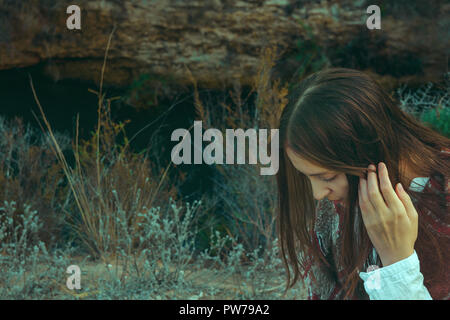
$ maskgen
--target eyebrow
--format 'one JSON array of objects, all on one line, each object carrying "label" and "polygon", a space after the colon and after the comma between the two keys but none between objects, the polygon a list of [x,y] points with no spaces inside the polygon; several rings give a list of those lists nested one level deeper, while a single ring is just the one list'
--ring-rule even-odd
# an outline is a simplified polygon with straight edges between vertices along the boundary
[{"label": "eyebrow", "polygon": [[332,172],[321,172],[323,173],[318,173],[307,175],[308,176],[318,176],[325,175],[330,173]]}]

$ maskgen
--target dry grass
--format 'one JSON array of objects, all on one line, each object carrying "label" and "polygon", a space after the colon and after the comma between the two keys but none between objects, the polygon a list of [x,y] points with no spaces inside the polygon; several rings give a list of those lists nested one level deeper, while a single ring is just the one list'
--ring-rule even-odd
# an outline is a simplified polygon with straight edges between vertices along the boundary
[{"label": "dry grass", "polygon": [[[228,222],[222,226],[235,243],[242,242],[247,250],[255,250],[260,246],[269,251],[275,238],[275,217],[277,204],[276,193],[276,180],[272,177],[259,175],[260,169],[259,165],[221,165],[215,166],[219,176],[215,180],[213,195],[207,199],[211,202],[221,201],[224,205],[226,212],[216,212],[216,215],[224,216]],[[262,51],[258,72],[255,76],[253,85],[244,97],[240,83],[236,82],[233,87],[228,93],[232,103],[221,102],[219,108],[215,105],[209,105],[200,100],[196,80],[191,76],[194,93],[194,103],[198,120],[201,120],[205,128],[218,128],[224,135],[226,129],[277,129],[279,118],[283,109],[287,103],[288,85],[282,85],[278,79],[272,79],[272,70],[278,57],[276,49],[269,47]],[[246,163],[249,163],[250,154],[246,153]],[[268,145],[271,143],[269,134]],[[257,98],[251,101],[252,96]]]},{"label": "dry grass", "polygon": [[[6,201],[15,201],[17,205],[15,219],[19,218],[24,212],[24,208],[27,204],[34,210],[38,210],[40,219],[44,222],[44,227],[41,231],[39,236],[46,244],[53,244],[59,236],[64,223],[64,212],[70,205],[70,192],[64,184],[64,176],[61,167],[50,150],[46,148],[47,140],[29,125],[25,126],[20,118],[16,118],[10,121],[0,118],[0,134],[2,138],[0,142],[0,206]],[[59,135],[55,136],[63,150],[67,150],[70,146],[68,139],[64,136]]]},{"label": "dry grass", "polygon": [[[65,191],[70,191],[74,204],[66,222],[88,250],[92,257],[101,259],[101,264],[96,260],[91,262],[85,271],[91,275],[84,292],[75,294],[60,286],[61,296],[69,294],[76,298],[124,297],[128,294],[145,297],[136,292],[148,290],[148,286],[161,287],[162,298],[201,298],[278,297],[284,283],[282,270],[276,248],[275,223],[276,194],[274,177],[260,176],[258,165],[216,166],[220,177],[213,190],[214,195],[224,203],[224,215],[231,219],[222,227],[230,238],[216,254],[211,250],[205,261],[194,255],[190,244],[186,247],[184,241],[196,233],[192,229],[181,231],[175,226],[166,233],[164,229],[174,221],[170,217],[161,215],[153,231],[155,235],[142,241],[142,228],[153,228],[140,214],[144,208],[168,207],[171,203],[170,198],[176,199],[176,181],[170,181],[168,173],[171,168],[171,164],[164,168],[156,168],[146,154],[136,154],[131,151],[125,128],[126,123],[117,123],[111,120],[111,102],[118,97],[107,98],[103,91],[103,76],[113,31],[109,37],[98,91],[89,90],[98,96],[98,120],[96,130],[88,140],[79,141],[77,120],[76,134],[72,146],[74,164],[70,165],[58,136],[54,133],[41,105],[31,79],[30,84],[42,119],[36,117],[46,138],[50,141],[50,151],[56,157],[57,165],[67,184]],[[286,103],[287,88],[272,80],[271,69],[277,57],[273,49],[266,49],[261,59],[261,67],[255,79],[255,83],[246,97],[242,97],[242,88],[237,82],[229,93],[233,104],[223,103],[219,109],[201,102],[195,78],[190,78],[194,85],[194,102],[198,117],[206,126],[224,130],[228,128],[276,128],[278,117]],[[204,288],[208,294],[187,296],[199,288]],[[112,264],[115,275],[109,274],[104,268]],[[185,272],[186,280],[177,280],[180,272]],[[215,201],[202,205],[214,209]],[[256,96],[255,105],[250,102],[252,95]],[[102,285],[97,285],[97,279],[102,279]],[[207,202],[208,197],[204,196],[202,201]],[[165,236],[171,237],[166,242]]]},{"label": "dry grass", "polygon": [[133,154],[129,149],[129,144],[124,127],[126,123],[114,123],[111,119],[111,102],[118,97],[106,99],[103,91],[103,77],[106,65],[107,56],[114,28],[108,40],[98,92],[90,90],[98,96],[98,121],[95,133],[88,141],[78,141],[78,118],[77,122],[77,130],[74,145],[75,168],[70,167],[57,141],[38,98],[31,79],[30,84],[45,127],[39,122],[43,131],[47,130],[51,141],[52,150],[62,167],[80,214],[80,219],[72,215],[69,223],[94,257],[100,257],[105,260],[107,256],[115,256],[119,247],[130,253],[136,244],[136,239],[127,244],[125,249],[121,243],[121,228],[118,224],[117,213],[122,210],[127,216],[127,224],[125,228],[138,231],[139,217],[137,213],[144,207],[151,208],[169,202],[169,197],[176,198],[175,185],[169,186],[165,182],[168,168],[155,174],[149,159],[144,155]]}]

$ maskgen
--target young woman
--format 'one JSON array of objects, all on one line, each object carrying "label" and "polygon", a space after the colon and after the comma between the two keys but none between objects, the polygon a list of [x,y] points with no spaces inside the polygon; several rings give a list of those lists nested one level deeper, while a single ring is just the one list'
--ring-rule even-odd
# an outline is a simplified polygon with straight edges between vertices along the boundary
[{"label": "young woman", "polygon": [[[308,299],[450,299],[450,279],[448,269],[450,261],[450,223],[448,205],[450,199],[448,189],[450,140],[420,123],[399,108],[377,83],[364,73],[352,69],[332,68],[311,75],[301,82],[290,95],[280,119],[280,166],[277,176],[279,196],[278,229],[282,255],[288,276],[286,289],[291,288],[301,277],[309,292]],[[295,273],[292,282],[290,269]]]}]

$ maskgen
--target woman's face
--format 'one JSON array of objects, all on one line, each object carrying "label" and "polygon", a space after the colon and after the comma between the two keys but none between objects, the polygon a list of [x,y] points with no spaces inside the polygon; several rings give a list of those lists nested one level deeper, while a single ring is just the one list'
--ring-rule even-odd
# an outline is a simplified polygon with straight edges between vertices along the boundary
[{"label": "woman's face", "polygon": [[316,200],[320,200],[326,197],[331,201],[337,200],[338,201],[345,201],[348,193],[348,181],[345,173],[340,173],[323,168],[313,164],[302,158],[297,155],[288,148],[286,150],[288,157],[295,168],[309,178],[312,186],[313,195]]}]

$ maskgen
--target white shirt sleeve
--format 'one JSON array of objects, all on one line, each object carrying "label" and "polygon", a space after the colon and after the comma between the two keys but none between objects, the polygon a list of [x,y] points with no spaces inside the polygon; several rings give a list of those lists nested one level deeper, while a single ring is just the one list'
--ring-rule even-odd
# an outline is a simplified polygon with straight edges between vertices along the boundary
[{"label": "white shirt sleeve", "polygon": [[360,272],[359,275],[364,282],[364,287],[371,300],[433,300],[423,282],[423,276],[420,270],[420,265],[416,250],[412,255],[391,265],[366,272]]}]

